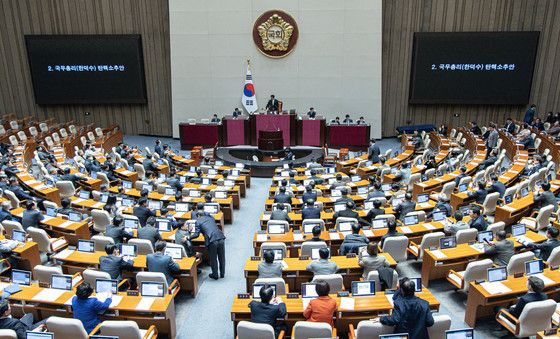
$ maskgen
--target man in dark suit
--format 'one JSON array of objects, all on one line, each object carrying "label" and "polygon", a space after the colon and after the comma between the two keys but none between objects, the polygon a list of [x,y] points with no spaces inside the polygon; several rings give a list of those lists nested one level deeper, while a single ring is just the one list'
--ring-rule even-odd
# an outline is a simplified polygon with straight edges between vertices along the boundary
[{"label": "man in dark suit", "polygon": [[21,319],[14,318],[11,313],[11,307],[9,302],[7,298],[0,301],[0,329],[10,330],[14,331],[18,339],[26,339],[26,331],[31,331],[35,328],[33,325],[33,314],[29,313],[25,314]]},{"label": "man in dark suit", "polygon": [[283,326],[278,323],[278,319],[283,319],[286,314],[286,307],[279,296],[274,297],[274,291],[272,287],[268,285],[264,285],[259,291],[260,297],[260,301],[256,300],[251,301],[248,305],[251,311],[251,322],[263,324],[267,324],[273,327],[275,332],[275,337],[277,337],[284,326]]},{"label": "man in dark suit", "polygon": [[157,165],[153,162],[153,158],[151,154],[148,154],[142,163],[143,166],[146,172],[155,172],[157,169]]},{"label": "man in dark suit", "polygon": [[375,139],[371,138],[373,139],[370,139],[370,145],[368,149],[368,160],[372,161],[372,163],[378,163],[379,161],[380,150],[379,146],[376,145]]},{"label": "man in dark suit", "polygon": [[340,188],[342,196],[335,201],[335,204],[351,202],[353,206],[355,205],[354,200],[349,197],[348,198],[349,189],[346,187]]},{"label": "man in dark suit", "polygon": [[[210,258],[212,273],[208,276],[216,281],[219,277],[224,279],[225,271],[225,247],[224,243],[225,237],[222,231],[218,227],[213,217],[203,211],[203,203],[197,203],[197,219],[195,225],[195,231],[190,237],[190,239],[195,239],[202,233],[205,240],[205,245],[208,249],[208,254]],[[218,265],[220,274],[218,276]]]},{"label": "man in dark suit", "polygon": [[344,124],[349,124],[353,123],[353,119],[351,119],[349,114],[347,114],[346,113],[345,118],[343,121]]},{"label": "man in dark suit", "polygon": [[368,213],[365,218],[367,221],[371,223],[377,216],[385,214],[385,210],[382,208],[381,207],[381,201],[379,200],[375,200],[374,199],[373,204],[374,207],[368,211]]},{"label": "man in dark suit", "polygon": [[471,121],[471,126],[470,131],[474,134],[478,136],[479,136],[483,133],[482,132],[480,128],[475,121]]},{"label": "man in dark suit", "polygon": [[45,218],[40,211],[36,209],[36,203],[32,200],[28,200],[26,203],[26,208],[23,212],[22,221],[22,225],[25,231],[29,227],[41,227],[39,222]]},{"label": "man in dark suit", "polygon": [[471,219],[469,222],[469,227],[477,229],[480,233],[480,231],[485,231],[488,225],[488,223],[481,214],[482,213],[480,207],[476,206],[473,206],[471,210]]},{"label": "man in dark suit", "polygon": [[279,103],[277,99],[276,99],[274,95],[271,95],[269,100],[266,106],[266,110],[269,112],[278,112],[279,110]]},{"label": "man in dark suit", "polygon": [[317,195],[316,192],[313,191],[313,187],[311,185],[307,185],[305,188],[305,192],[303,193],[302,200],[306,202],[310,200],[312,200],[314,203],[317,199]]},{"label": "man in dark suit", "polygon": [[318,173],[317,170],[313,169],[311,171],[311,177],[309,179],[313,180],[315,184],[320,185],[324,183],[324,179],[320,177],[317,176]]},{"label": "man in dark suit", "polygon": [[504,127],[505,131],[506,131],[511,134],[513,134],[515,131],[515,124],[511,118],[507,118]]},{"label": "man in dark suit", "polygon": [[524,308],[527,304],[531,302],[547,300],[548,298],[547,294],[543,292],[545,286],[543,281],[539,277],[531,276],[527,279],[527,284],[528,292],[519,298],[517,304],[510,307],[509,313],[518,319]]},{"label": "man in dark suit", "polygon": [[302,220],[311,219],[320,219],[321,217],[321,211],[318,207],[314,207],[314,201],[310,199],[305,201],[306,205],[306,207],[302,209]]},{"label": "man in dark suit", "polygon": [[179,273],[180,269],[178,264],[174,261],[172,257],[164,254],[166,246],[166,241],[158,241],[155,245],[155,253],[149,254],[146,257],[146,262],[148,271],[153,272],[159,272],[164,274],[166,278],[168,285],[173,282],[173,274]]},{"label": "man in dark suit", "polygon": [[546,234],[547,240],[541,243],[528,243],[527,246],[532,249],[537,249],[541,251],[537,256],[547,262],[553,249],[560,246],[560,239],[558,241],[559,231],[556,227],[550,226],[547,230]]},{"label": "man in dark suit", "polygon": [[110,237],[114,240],[115,244],[119,244],[124,242],[133,237],[133,234],[126,231],[123,225],[122,225],[124,220],[121,216],[117,216],[113,218],[112,224],[107,226],[105,233],[105,236]]},{"label": "man in dark suit", "polygon": [[161,158],[162,157],[164,156],[163,151],[163,149],[161,145],[161,142],[158,138],[155,142],[154,152],[158,154]]},{"label": "man in dark suit", "polygon": [[370,223],[360,217],[358,213],[352,210],[354,207],[354,202],[349,200],[346,204],[345,209],[341,211],[336,212],[332,218],[336,221],[340,217],[350,218],[354,218],[358,220],[360,224],[370,225]]},{"label": "man in dark suit", "polygon": [[394,326],[394,333],[408,333],[410,338],[419,339],[428,339],[429,337],[427,328],[434,324],[434,320],[428,302],[415,296],[415,283],[411,280],[406,280],[399,286],[403,296],[394,300],[394,308],[391,315],[382,317],[378,320],[384,325],[389,326]]},{"label": "man in dark suit", "polygon": [[467,169],[465,166],[461,166],[459,175],[455,178],[455,182],[457,189],[459,186],[459,184],[462,178],[467,177],[466,173]]},{"label": "man in dark suit", "polygon": [[483,204],[488,192],[486,189],[485,183],[481,181],[477,182],[478,188],[476,191],[472,192],[468,192],[468,197],[474,199],[476,203],[481,204]]},{"label": "man in dark suit", "polygon": [[381,183],[380,183],[377,181],[376,180],[373,184],[373,190],[369,192],[369,193],[366,200],[369,200],[375,198],[385,198],[385,194],[381,189]]},{"label": "man in dark suit", "polygon": [[284,203],[291,204],[291,196],[286,193],[286,188],[283,186],[279,188],[279,192],[274,198],[274,203]]},{"label": "man in dark suit", "polygon": [[14,219],[13,218],[10,212],[11,205],[9,201],[4,201],[3,203],[2,201],[0,212],[0,223],[6,220],[10,221]]},{"label": "man in dark suit", "polygon": [[132,270],[133,266],[133,260],[119,256],[119,250],[117,246],[113,244],[108,244],[104,247],[107,254],[108,255],[99,257],[100,270],[104,272],[109,273],[112,279],[122,280],[122,270]]},{"label": "man in dark suit", "polygon": [[410,193],[406,193],[405,196],[405,200],[398,204],[395,208],[395,212],[399,213],[399,218],[402,220],[404,220],[405,215],[416,210],[416,204],[412,199],[412,194]]},{"label": "man in dark suit", "polygon": [[171,170],[169,176],[166,180],[166,183],[171,187],[177,190],[177,191],[181,191],[183,187],[183,185],[181,184],[179,179],[176,174],[175,170]]},{"label": "man in dark suit", "polygon": [[200,184],[202,183],[202,179],[203,173],[201,169],[199,167],[196,171],[196,176],[191,178],[189,181],[191,183]]},{"label": "man in dark suit", "polygon": [[501,230],[496,233],[496,241],[493,243],[488,243],[484,246],[485,254],[489,255],[492,259],[495,264],[501,266],[507,266],[512,256],[515,254],[513,241],[507,239],[507,233],[503,230]]},{"label": "man in dark suit", "polygon": [[496,126],[494,123],[490,123],[488,127],[488,136],[486,140],[487,154],[487,156],[492,152],[497,145],[499,137],[499,133],[496,130]]},{"label": "man in dark suit", "polygon": [[357,253],[358,248],[366,246],[369,242],[368,238],[365,235],[359,234],[361,227],[359,224],[352,224],[352,234],[346,235],[340,247],[339,254],[341,255],[345,255],[348,253]]},{"label": "man in dark suit", "polygon": [[488,194],[495,193],[493,192],[498,192],[500,198],[503,198],[504,192],[505,194],[506,187],[503,183],[498,180],[498,177],[496,173],[492,173],[491,175],[490,173],[490,185],[487,190]]},{"label": "man in dark suit", "polygon": [[435,211],[445,212],[446,216],[446,217],[450,217],[452,213],[452,207],[449,202],[449,200],[447,196],[443,194],[439,194],[438,197],[438,203],[435,205],[434,210]]},{"label": "man in dark suit", "polygon": [[145,226],[147,221],[149,217],[155,217],[156,215],[154,212],[147,207],[147,199],[145,198],[140,198],[138,202],[138,206],[134,207],[133,211],[133,215],[137,217],[141,226]]},{"label": "man in dark suit", "polygon": [[309,112],[307,114],[308,117],[312,119],[314,119],[316,116],[316,112],[312,106],[309,110]]},{"label": "man in dark suit", "polygon": [[18,184],[18,182],[17,178],[13,177],[9,180],[10,185],[8,188],[8,190],[12,191],[16,196],[19,200],[34,200],[34,197],[32,196],[21,188]]},{"label": "man in dark suit", "polygon": [[148,240],[153,244],[151,245],[155,245],[157,241],[163,241],[163,239],[161,235],[155,225],[156,220],[154,216],[150,216],[146,222],[146,225],[138,229],[137,234],[138,232],[138,239],[143,239]]},{"label": "man in dark suit", "polygon": [[543,192],[534,196],[534,200],[535,206],[536,209],[540,209],[549,205],[553,205],[555,210],[559,209],[558,208],[558,204],[554,195],[555,194],[550,191],[550,183],[547,182],[543,183],[541,187],[543,190]]},{"label": "man in dark suit", "polygon": [[221,121],[220,117],[219,119],[217,115],[218,114],[214,114],[212,119],[211,120],[212,123],[220,123]]},{"label": "man in dark suit", "polygon": [[528,109],[525,114],[524,117],[523,122],[529,124],[532,122],[536,112],[536,105],[534,104],[532,104]]},{"label": "man in dark suit", "polygon": [[81,177],[75,174],[73,174],[70,172],[70,168],[66,168],[62,170],[64,174],[60,175],[60,180],[67,181],[71,181],[76,187],[78,184],[82,179]]},{"label": "man in dark suit", "polygon": [[271,216],[270,215],[270,220],[275,220],[286,221],[290,224],[291,220],[285,208],[284,204],[280,204],[275,207],[277,208],[273,210]]}]

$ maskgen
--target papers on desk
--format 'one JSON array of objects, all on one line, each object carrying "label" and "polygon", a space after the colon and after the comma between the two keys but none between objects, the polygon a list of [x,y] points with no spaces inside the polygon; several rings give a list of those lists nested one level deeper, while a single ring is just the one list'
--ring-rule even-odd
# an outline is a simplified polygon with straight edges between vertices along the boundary
[{"label": "papers on desk", "polygon": [[72,305],[72,301],[74,297],[75,296],[71,296],[64,304],[68,306],[71,306]]},{"label": "papers on desk", "polygon": [[550,285],[555,283],[555,281],[545,276],[544,274],[540,273],[538,274],[537,274],[532,275],[541,279],[545,285]]},{"label": "papers on desk", "polygon": [[288,264],[283,260],[279,262],[281,263],[283,269],[287,269],[288,268]]},{"label": "papers on desk", "polygon": [[373,231],[369,229],[367,230],[363,230],[363,234],[367,237],[370,238],[368,237],[373,237],[374,235]]},{"label": "papers on desk", "polygon": [[354,298],[346,297],[342,297],[340,300],[340,304],[339,309],[348,310],[354,310],[355,306],[355,302]]},{"label": "papers on desk", "polygon": [[293,235],[293,239],[296,241],[300,241],[303,240],[303,234],[301,233],[294,233]]},{"label": "papers on desk", "polygon": [[336,233],[332,232],[334,233],[329,233],[329,236],[330,240],[339,240],[340,238],[340,237],[339,233]]},{"label": "papers on desk", "polygon": [[311,300],[313,300],[313,298],[302,298],[301,301],[302,299],[303,310],[305,310],[308,306]]},{"label": "papers on desk", "polygon": [[418,204],[418,206],[422,209],[426,209],[431,208],[431,204],[427,202],[423,203]]},{"label": "papers on desk", "polygon": [[96,295],[96,298],[101,302],[105,302],[108,296],[109,297],[110,295],[111,299],[111,303],[109,307],[112,308],[114,308],[118,306],[121,301],[123,297],[119,295],[113,295],[103,294],[99,294],[101,295]]},{"label": "papers on desk", "polygon": [[507,205],[502,205],[504,206],[499,206],[502,208],[510,212],[512,212],[516,211],[516,209]]},{"label": "papers on desk", "polygon": [[162,200],[168,200],[172,197],[169,195],[164,195],[159,199]]},{"label": "papers on desk", "polygon": [[482,253],[484,252],[484,245],[482,244],[477,243],[477,244],[470,245],[470,247],[479,252]]},{"label": "papers on desk", "polygon": [[267,234],[257,234],[257,241],[259,242],[263,242],[267,241]]},{"label": "papers on desk", "polygon": [[409,228],[411,227],[404,226],[402,228],[401,226],[401,231],[406,234],[413,233],[413,231]]},{"label": "papers on desk", "polygon": [[41,182],[39,181],[38,181],[34,179],[32,180],[30,180],[23,182],[27,185],[31,185],[36,184]]},{"label": "papers on desk", "polygon": [[553,322],[555,323],[559,323],[560,321],[560,304],[557,304],[556,311],[553,313],[552,318]]},{"label": "papers on desk", "polygon": [[102,208],[104,205],[105,204],[101,202],[97,202],[91,206],[94,208]]},{"label": "papers on desk", "polygon": [[59,298],[59,297],[67,291],[64,290],[48,288],[42,290],[34,296],[33,296],[32,300],[40,301],[53,302]]},{"label": "papers on desk", "polygon": [[54,258],[57,259],[64,259],[71,255],[73,252],[74,254],[74,250],[65,249],[55,255]]},{"label": "papers on desk", "polygon": [[54,218],[52,217],[47,215],[43,215],[43,220],[41,221],[46,222],[50,220]]},{"label": "papers on desk", "polygon": [[76,199],[72,200],[72,204],[73,203],[77,204],[82,202],[86,199],[79,198],[74,198]]},{"label": "papers on desk", "polygon": [[262,220],[266,221],[270,220],[271,215],[269,214],[265,214],[267,213],[263,214],[262,219]]},{"label": "papers on desk", "polygon": [[511,289],[507,287],[500,282],[484,282],[480,284],[488,293],[492,295],[501,294],[509,292],[511,292]]},{"label": "papers on desk", "polygon": [[440,251],[442,250],[435,250],[430,252],[437,258],[435,259],[443,259],[448,257],[442,252]]},{"label": "papers on desk", "polygon": [[0,291],[3,291],[6,287],[12,285],[9,283],[0,282]]},{"label": "papers on desk", "polygon": [[138,310],[142,310],[149,311],[156,298],[154,297],[142,297],[140,302],[137,305],[135,309]]},{"label": "papers on desk", "polygon": [[205,189],[209,186],[207,185],[201,185],[200,184],[199,189]]},{"label": "papers on desk", "polygon": [[429,223],[427,223],[423,224],[424,227],[429,230],[433,230],[437,228],[436,227]]},{"label": "papers on desk", "polygon": [[36,190],[42,190],[47,188],[48,187],[44,184],[42,184],[32,187]]},{"label": "papers on desk", "polygon": [[58,227],[65,228],[70,226],[74,224],[74,222],[69,220],[67,221],[66,221],[62,223],[59,225],[58,226]]}]

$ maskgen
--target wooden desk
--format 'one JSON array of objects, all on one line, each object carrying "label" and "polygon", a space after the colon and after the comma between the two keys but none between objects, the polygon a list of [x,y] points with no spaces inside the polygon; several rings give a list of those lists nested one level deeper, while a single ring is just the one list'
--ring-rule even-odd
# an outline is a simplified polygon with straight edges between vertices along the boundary
[{"label": "wooden desk", "polygon": [[22,171],[16,174],[18,180],[23,187],[31,191],[35,195],[41,198],[54,202],[58,205],[60,205],[61,198],[58,189],[55,187],[48,187],[42,182],[38,180],[33,176],[26,171]]},{"label": "wooden desk", "polygon": [[[40,253],[38,248],[38,244],[30,240],[29,240],[22,244],[18,245],[17,247],[12,250],[12,257],[16,258],[17,262],[17,268],[25,270],[32,271],[34,267],[41,264]],[[0,234],[0,240],[6,239],[5,236]]]}]

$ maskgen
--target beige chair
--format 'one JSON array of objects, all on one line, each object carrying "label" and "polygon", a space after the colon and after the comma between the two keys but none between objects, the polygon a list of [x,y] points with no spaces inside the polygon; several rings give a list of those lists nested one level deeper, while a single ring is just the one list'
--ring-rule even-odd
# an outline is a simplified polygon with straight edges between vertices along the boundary
[{"label": "beige chair", "polygon": [[83,147],[84,146],[87,144],[87,138],[85,136],[81,136],[80,139],[80,141]]},{"label": "beige chair", "polygon": [[137,180],[134,184],[134,188],[140,191],[144,185],[149,185],[149,183],[145,181],[141,180]]},{"label": "beige chair", "polygon": [[349,325],[349,330],[348,339],[368,339],[377,338],[381,335],[386,334],[392,334],[395,329],[391,326],[387,326],[383,325],[379,322],[374,322],[371,320],[363,320],[358,323],[356,330],[352,324]]},{"label": "beige chair", "polygon": [[468,292],[470,286],[470,282],[477,280],[486,280],[487,276],[487,269],[492,267],[493,263],[491,259],[485,259],[481,260],[475,261],[469,263],[464,271],[458,271],[450,270],[447,276],[447,280],[457,288]]},{"label": "beige chair", "polygon": [[[423,236],[420,244],[418,245],[411,240],[408,248],[408,252],[412,255],[418,259],[423,259],[424,250],[433,247],[439,247],[439,242],[441,238],[445,237],[445,234],[442,232],[434,232],[432,233],[428,233]],[[389,240],[393,237],[386,239],[384,245]]]},{"label": "beige chair", "polygon": [[95,133],[95,134],[97,138],[102,138],[103,136],[103,132],[101,128],[99,127],[98,127],[94,129]]},{"label": "beige chair", "polygon": [[92,269],[85,269],[82,273],[83,280],[88,283],[92,286],[95,286],[96,280],[97,279],[111,279],[111,277],[109,273]]},{"label": "beige chair", "polygon": [[158,330],[155,325],[151,325],[147,330],[143,330],[139,328],[138,324],[134,321],[130,320],[106,320],[99,325],[99,329],[100,335],[107,336],[114,336],[120,339],[148,339],[157,337]]},{"label": "beige chair", "polygon": [[105,246],[108,244],[115,244],[114,240],[113,238],[101,235],[96,235],[91,237],[91,240],[95,242],[94,243],[95,251],[100,251],[105,252]]},{"label": "beige chair", "polygon": [[57,209],[58,207],[59,206],[55,203],[51,201],[45,200],[44,199],[43,204],[46,209],[48,207]]},{"label": "beige chair", "polygon": [[62,267],[58,266],[50,266],[38,265],[33,268],[33,278],[43,284],[50,285],[51,281],[51,276],[54,275],[61,275],[63,274]]},{"label": "beige chair", "polygon": [[302,243],[300,256],[306,256],[311,257],[313,248],[314,249],[327,248],[329,248],[326,242],[322,241],[306,241]]},{"label": "beige chair", "polygon": [[319,225],[324,232],[325,228],[325,224],[324,220],[320,219],[306,219],[302,221],[302,231],[306,230],[306,226],[309,225]]},{"label": "beige chair", "polygon": [[291,338],[296,339],[301,339],[324,338],[329,338],[336,337],[336,331],[331,328],[330,324],[326,323],[319,322],[301,321],[297,321],[292,329],[292,333]]},{"label": "beige chair", "polygon": [[59,191],[60,197],[63,198],[69,198],[75,195],[76,191],[74,186],[72,182],[70,181],[57,181],[55,185]]},{"label": "beige chair", "polygon": [[451,328],[451,319],[449,315],[439,314],[437,315],[433,315],[434,320],[434,324],[430,327],[428,327],[428,333],[430,339],[445,339],[446,335],[445,332]]},{"label": "beige chair", "polygon": [[390,254],[394,258],[397,263],[407,260],[408,237],[404,236],[398,236],[396,237],[392,237],[386,238],[383,244],[382,251]]},{"label": "beige chair", "polygon": [[326,275],[314,275],[312,282],[314,282],[318,280],[323,280],[325,281],[329,284],[330,288],[330,292],[328,293],[335,294],[344,290],[343,279],[342,275],[340,274],[330,274]]},{"label": "beige chair", "polygon": [[284,259],[287,255],[287,247],[285,243],[281,242],[263,242],[261,246],[260,255],[262,256],[265,251],[268,250],[276,250],[281,249],[283,254]]},{"label": "beige chair", "polygon": [[9,140],[12,146],[17,147],[19,146],[19,143],[17,137],[15,135],[11,135],[10,137],[9,135]]},{"label": "beige chair", "polygon": [[495,236],[497,232],[505,229],[505,223],[500,221],[500,222],[493,223],[489,225],[488,226],[486,230],[488,231],[492,231]]},{"label": "beige chair", "polygon": [[556,309],[557,305],[555,301],[549,298],[548,300],[532,302],[525,305],[518,319],[508,312],[507,309],[501,309],[496,316],[496,320],[510,332],[518,338],[522,338],[536,335],[537,332],[542,331],[551,327],[551,319]]},{"label": "beige chair", "polygon": [[61,128],[59,131],[61,137],[64,139],[68,138],[68,134],[65,128]]},{"label": "beige chair", "polygon": [[15,230],[24,231],[24,230],[21,224],[17,221],[12,221],[6,220],[2,222],[2,225],[4,229],[6,237],[11,239],[11,237],[14,229]]},{"label": "beige chair", "polygon": [[140,180],[144,180],[145,178],[145,170],[143,165],[139,164],[134,164],[134,169],[138,174],[138,179]]},{"label": "beige chair", "polygon": [[10,124],[10,128],[15,131],[19,130],[19,126],[16,120],[11,120],[9,124]]},{"label": "beige chair", "polygon": [[[376,270],[374,270],[369,272],[365,280],[370,281],[374,281],[375,283],[375,287],[376,291],[381,291],[381,281],[379,277],[379,272]],[[398,279],[398,274],[396,270],[393,270],[393,277],[392,286],[388,288],[393,289],[397,287]]]},{"label": "beige chair", "polygon": [[412,174],[409,179],[408,188],[410,190],[412,190],[415,183],[419,183],[421,180],[421,173],[414,173],[416,174]]},{"label": "beige chair", "polygon": [[20,201],[17,197],[12,191],[8,190],[4,190],[4,194],[10,201],[11,207],[15,209],[20,207]]},{"label": "beige chair", "polygon": [[41,133],[45,133],[49,131],[48,125],[45,123],[43,122],[39,124],[39,128],[41,132]]},{"label": "beige chair", "polygon": [[[285,209],[286,212],[290,213],[292,210],[292,208],[290,204],[286,203],[274,203],[271,205],[272,209],[272,210],[276,210],[278,206],[279,205],[283,205]],[[289,191],[286,191],[287,194],[289,194]]]},{"label": "beige chair", "polygon": [[95,140],[95,134],[94,136],[93,132],[89,131],[91,132],[87,132],[87,137],[89,141],[94,142]]},{"label": "beige chair", "polygon": [[489,194],[485,197],[484,203],[482,205],[483,212],[486,216],[490,216],[495,214],[496,206],[499,199],[499,195],[498,191],[493,193]]},{"label": "beige chair", "polygon": [[136,252],[140,255],[145,255],[154,253],[154,249],[152,244],[150,240],[133,238],[128,241],[128,244],[133,245],[137,245],[138,252]]},{"label": "beige chair", "polygon": [[25,144],[26,143],[28,138],[27,137],[27,136],[24,131],[19,131],[17,134],[18,137],[21,142]]},{"label": "beige chair", "polygon": [[457,244],[465,244],[467,243],[476,241],[478,233],[477,229],[471,228],[468,229],[458,230],[456,234]]},{"label": "beige chair", "polygon": [[[522,218],[519,222],[523,224],[528,228],[534,231],[538,231],[542,230],[546,228],[551,224],[549,219],[554,211],[554,205],[549,205],[542,208],[538,212],[533,213],[532,217],[526,217]],[[536,213],[536,217],[535,214]]]},{"label": "beige chair", "polygon": [[[276,339],[274,329],[271,325],[267,324],[263,324],[255,323],[248,321],[240,321],[237,326],[237,339]],[[284,339],[284,331],[281,331],[277,339]]]},{"label": "beige chair", "polygon": [[30,135],[34,138],[37,138],[38,136],[38,131],[36,127],[35,126],[31,126],[29,129],[29,131]]},{"label": "beige chair", "polygon": [[91,214],[93,222],[93,229],[97,232],[101,233],[105,232],[108,226],[112,223],[110,214],[107,211],[99,209],[95,209],[91,211]]},{"label": "beige chair", "polygon": [[535,259],[535,254],[531,251],[527,251],[513,255],[508,263],[507,268],[508,275],[512,275],[525,273],[525,262]]},{"label": "beige chair", "polygon": [[276,287],[276,295],[285,295],[289,292],[288,286],[285,282],[283,278],[279,277],[274,277],[276,278],[260,278],[256,279],[254,283],[257,284],[259,283],[271,285],[275,285]]},{"label": "beige chair", "polygon": [[440,193],[434,193],[430,195],[430,199],[438,201],[440,195],[446,196],[447,200],[450,200],[452,194],[456,186],[455,181],[451,181],[445,184],[444,184],[442,189]]},{"label": "beige chair", "polygon": [[[340,231],[339,225],[342,223],[347,223],[349,222],[353,224],[358,224],[358,220],[354,218],[340,217],[339,216],[336,220],[335,225],[335,229],[338,231]],[[347,232],[351,232],[351,230],[347,230],[349,231],[344,231]]]},{"label": "beige chair", "polygon": [[64,237],[56,238],[50,238],[45,230],[33,227],[28,227],[27,230],[28,235],[32,238],[32,240],[38,244],[39,250],[40,252],[44,252],[48,255],[55,253],[67,247],[68,243]]},{"label": "beige chair", "polygon": [[16,332],[12,330],[8,329],[0,329],[0,339],[18,339]]},{"label": "beige chair", "polygon": [[419,222],[424,222],[426,219],[426,212],[424,211],[414,211],[406,214],[405,217],[408,216],[417,216]]},{"label": "beige chair", "polygon": [[180,287],[177,279],[174,279],[171,284],[168,284],[166,278],[164,274],[159,272],[149,272],[141,271],[136,274],[136,282],[139,289],[143,282],[156,282],[164,284],[164,289],[168,294],[175,295],[178,293]]},{"label": "beige chair", "polygon": [[47,331],[53,333],[55,338],[64,338],[66,337],[74,339],[88,339],[88,334],[84,328],[83,323],[78,319],[57,317],[55,316],[51,316],[47,318],[46,325]]},{"label": "beige chair", "polygon": [[110,182],[106,174],[102,172],[97,172],[97,179],[101,180],[101,185],[105,185],[110,186]]},{"label": "beige chair", "polygon": [[559,267],[560,265],[560,247],[555,247],[557,248],[554,248],[550,254],[550,255],[546,262],[549,267]]},{"label": "beige chair", "polygon": [[46,144],[48,149],[52,149],[55,145],[51,136],[46,136],[44,140]]}]

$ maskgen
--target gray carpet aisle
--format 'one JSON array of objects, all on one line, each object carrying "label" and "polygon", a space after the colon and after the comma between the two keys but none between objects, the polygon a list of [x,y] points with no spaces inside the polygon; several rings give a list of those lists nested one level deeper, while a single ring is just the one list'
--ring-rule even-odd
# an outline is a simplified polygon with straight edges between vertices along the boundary
[{"label": "gray carpet aisle", "polygon": [[[271,179],[251,178],[251,188],[247,190],[247,196],[241,200],[240,210],[234,210],[234,223],[225,227],[226,237],[226,255],[227,259],[226,278],[215,281],[208,277],[209,267],[204,267],[199,282],[199,293],[195,299],[180,294],[176,299],[178,338],[200,339],[219,338],[233,338],[233,326],[230,316],[230,310],[233,298],[237,293],[245,292],[245,281],[243,270],[245,262],[253,253],[252,236],[259,227],[259,217],[264,208],[264,203],[271,183]],[[450,316],[452,320],[452,328],[458,329],[467,327],[463,320],[466,306],[466,295],[455,292],[450,284],[444,280],[430,283],[430,290],[441,303],[440,312]],[[475,339],[496,338],[507,332],[494,332],[495,322],[488,320],[478,322],[475,331]],[[397,269],[400,276],[419,277],[421,272],[421,262],[409,261],[399,264]],[[142,150],[147,146],[152,149],[156,138],[140,136],[125,136],[125,142],[131,145],[136,145]],[[385,139],[377,142],[383,152],[390,148],[394,151],[400,149],[400,143],[395,139]],[[161,137],[162,143],[167,143],[175,150],[180,149],[178,140]],[[183,150],[180,154],[188,154]]]}]

